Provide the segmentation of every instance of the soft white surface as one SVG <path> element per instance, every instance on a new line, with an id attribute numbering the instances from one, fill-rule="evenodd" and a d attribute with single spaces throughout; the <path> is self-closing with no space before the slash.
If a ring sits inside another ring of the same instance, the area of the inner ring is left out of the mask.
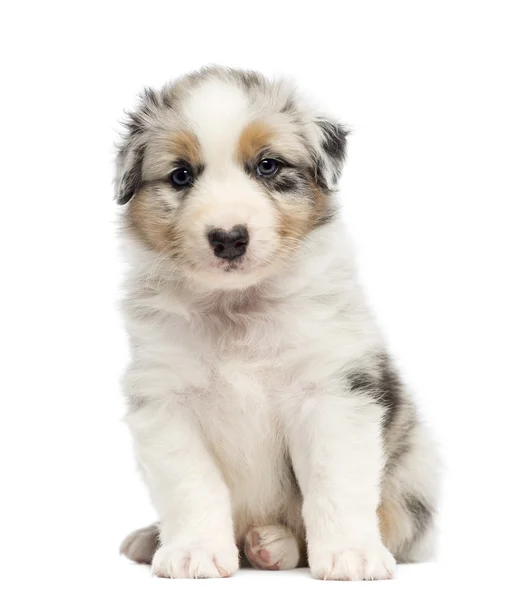
<path id="1" fill-rule="evenodd" d="M 2 144 L 1 230 L 2 284 L 0 323 L 2 350 L 0 563 L 3 597 L 112 598 L 250 597 L 316 595 L 330 597 L 456 597 L 461 590 L 518 594 L 522 557 L 523 306 L 524 97 L 522 79 L 523 3 L 444 0 L 437 2 L 325 2 L 319 3 L 171 2 L 25 2 L 5 6 L 2 17 Z M 327 109 L 354 127 L 342 190 L 359 255 L 362 276 L 393 351 L 440 441 L 447 467 L 441 521 L 442 537 L 439 563 L 400 567 L 398 581 L 355 584 L 314 582 L 304 573 L 243 573 L 224 581 L 180 582 L 152 580 L 145 568 L 130 566 L 116 554 L 120 539 L 132 528 L 147 524 L 154 516 L 132 460 L 128 433 L 119 421 L 124 409 L 118 381 L 128 353 L 115 302 L 121 266 L 117 260 L 111 180 L 116 123 L 143 84 L 156 84 L 209 61 L 290 74 Z"/>
<path id="2" fill-rule="evenodd" d="M 146 567 L 133 565 L 123 560 L 80 569 L 75 574 L 56 571 L 44 578 L 26 578 L 15 581 L 11 589 L 18 595 L 9 597 L 29 598 L 40 597 L 40 591 L 59 598 L 106 598 L 151 599 L 212 598 L 234 600 L 248 598 L 252 600 L 291 598 L 347 598 L 370 599 L 384 598 L 393 599 L 446 598 L 467 597 L 471 594 L 476 597 L 510 594 L 518 589 L 511 580 L 502 578 L 497 582 L 492 578 L 486 579 L 486 573 L 480 570 L 464 576 L 458 568 L 455 572 L 448 571 L 440 564 L 407 565 L 400 567 L 396 579 L 391 581 L 357 582 L 320 581 L 312 579 L 306 569 L 281 572 L 241 571 L 230 579 L 188 580 L 176 580 L 153 578 Z"/>

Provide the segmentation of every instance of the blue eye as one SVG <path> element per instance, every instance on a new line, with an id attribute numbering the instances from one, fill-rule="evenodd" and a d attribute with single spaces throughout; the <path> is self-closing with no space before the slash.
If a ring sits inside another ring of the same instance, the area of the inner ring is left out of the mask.
<path id="1" fill-rule="evenodd" d="M 171 172 L 171 182 L 173 186 L 177 189 L 188 187 L 193 183 L 193 177 L 192 173 L 190 169 L 186 167 L 180 167 Z"/>
<path id="2" fill-rule="evenodd" d="M 270 177 L 276 174 L 280 168 L 280 164 L 277 160 L 273 159 L 265 159 L 260 161 L 257 167 L 257 174 L 262 177 Z"/>

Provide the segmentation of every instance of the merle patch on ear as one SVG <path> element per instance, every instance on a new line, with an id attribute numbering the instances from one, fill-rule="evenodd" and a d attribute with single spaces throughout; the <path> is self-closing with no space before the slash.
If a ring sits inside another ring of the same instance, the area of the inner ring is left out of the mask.
<path id="1" fill-rule="evenodd" d="M 142 166 L 144 154 L 144 146 L 139 146 L 136 148 L 123 148 L 120 152 L 119 158 L 121 174 L 120 179 L 117 185 L 116 197 L 118 205 L 123 205 L 129 202 L 139 189 L 142 183 Z"/>
<path id="2" fill-rule="evenodd" d="M 320 142 L 317 160 L 317 167 L 316 176 L 318 184 L 323 188 L 329 191 L 335 187 L 341 175 L 346 153 L 347 140 L 350 130 L 343 126 L 327 119 L 318 119 L 316 123 L 320 133 Z"/>
<path id="3" fill-rule="evenodd" d="M 145 150 L 145 142 L 144 135 L 148 120 L 152 119 L 155 111 L 163 102 L 162 97 L 150 88 L 146 88 L 140 95 L 140 100 L 137 110 L 130 112 L 126 112 L 127 119 L 123 122 L 125 133 L 120 144 L 117 159 L 117 171 L 115 196 L 119 205 L 127 204 L 139 190 L 142 184 L 142 168 Z"/>

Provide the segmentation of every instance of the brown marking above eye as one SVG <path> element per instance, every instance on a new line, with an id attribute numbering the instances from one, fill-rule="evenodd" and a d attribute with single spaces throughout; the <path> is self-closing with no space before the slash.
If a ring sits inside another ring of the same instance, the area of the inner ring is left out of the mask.
<path id="1" fill-rule="evenodd" d="M 181 130 L 170 135 L 167 145 L 167 149 L 175 155 L 177 159 L 181 159 L 191 165 L 202 165 L 202 155 L 200 145 L 197 138 L 192 132 L 185 130 Z"/>
<path id="2" fill-rule="evenodd" d="M 243 165 L 256 161 L 260 154 L 261 150 L 268 146 L 271 140 L 273 133 L 270 127 L 261 121 L 253 121 L 245 127 L 240 136 L 238 141 L 237 152 L 237 159 L 240 164 Z"/>

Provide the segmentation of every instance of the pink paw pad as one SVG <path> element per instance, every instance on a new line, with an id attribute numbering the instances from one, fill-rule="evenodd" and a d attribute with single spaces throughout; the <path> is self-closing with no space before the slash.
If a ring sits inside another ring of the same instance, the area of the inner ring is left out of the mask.
<path id="1" fill-rule="evenodd" d="M 271 526 L 259 527 L 251 529 L 246 535 L 244 549 L 245 554 L 252 566 L 259 569 L 268 570 L 275 570 L 295 568 L 298 564 L 299 560 L 299 554 L 297 542 L 293 535 L 285 526 L 279 525 Z"/>
<path id="2" fill-rule="evenodd" d="M 256 568 L 268 570 L 279 570 L 279 565 L 278 561 L 272 564 L 270 552 L 264 548 L 260 548 L 260 538 L 258 534 L 254 534 L 249 542 L 247 537 L 246 540 L 245 552 L 251 564 Z"/>

